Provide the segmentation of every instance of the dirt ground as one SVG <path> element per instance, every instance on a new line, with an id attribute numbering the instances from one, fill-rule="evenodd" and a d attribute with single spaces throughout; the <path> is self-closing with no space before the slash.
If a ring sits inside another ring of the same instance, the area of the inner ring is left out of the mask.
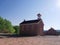
<path id="1" fill-rule="evenodd" d="M 60 45 L 60 36 L 36 36 L 34 37 L 19 37 L 13 38 L 15 37 L 5 38 L 7 37 L 3 38 L 0 38 L 0 45 Z"/>

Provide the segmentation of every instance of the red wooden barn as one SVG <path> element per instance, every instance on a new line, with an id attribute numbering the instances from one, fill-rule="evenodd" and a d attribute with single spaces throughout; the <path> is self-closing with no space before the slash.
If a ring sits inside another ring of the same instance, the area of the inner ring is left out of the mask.
<path id="1" fill-rule="evenodd" d="M 20 23 L 20 34 L 23 35 L 44 35 L 44 30 L 43 32 L 44 28 L 44 24 L 41 18 L 41 16 L 42 15 L 38 14 L 37 13 L 38 19 L 34 20 L 30 20 L 26 21 L 24 19 L 24 21 Z"/>
<path id="2" fill-rule="evenodd" d="M 47 35 L 57 35 L 57 31 L 53 28 L 51 28 L 47 31 Z"/>

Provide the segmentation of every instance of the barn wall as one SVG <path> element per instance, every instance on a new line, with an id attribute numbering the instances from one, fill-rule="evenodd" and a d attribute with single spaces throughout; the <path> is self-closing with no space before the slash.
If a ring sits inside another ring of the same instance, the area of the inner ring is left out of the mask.
<path id="1" fill-rule="evenodd" d="M 44 30 L 43 32 L 44 26 L 44 25 L 42 21 L 38 22 L 40 23 L 32 24 L 24 24 L 22 25 L 21 23 L 20 28 L 20 34 L 23 35 L 44 35 Z"/>
<path id="2" fill-rule="evenodd" d="M 42 21 L 40 21 L 40 23 L 38 25 L 38 35 L 44 35 L 44 25 Z"/>
<path id="3" fill-rule="evenodd" d="M 31 25 L 20 25 L 20 34 L 23 35 L 37 35 L 37 34 L 38 30 L 37 32 L 38 28 L 38 25 L 37 24 L 33 24 Z"/>

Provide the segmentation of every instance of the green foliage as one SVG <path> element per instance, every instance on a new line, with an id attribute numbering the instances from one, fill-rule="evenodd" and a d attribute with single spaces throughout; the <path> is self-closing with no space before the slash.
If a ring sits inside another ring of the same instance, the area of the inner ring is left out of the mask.
<path id="1" fill-rule="evenodd" d="M 15 31 L 10 21 L 2 18 L 1 16 L 0 18 L 0 32 L 3 33 L 14 33 Z"/>
<path id="2" fill-rule="evenodd" d="M 15 33 L 18 34 L 19 34 L 19 26 L 13 26 L 14 30 L 15 28 Z"/>

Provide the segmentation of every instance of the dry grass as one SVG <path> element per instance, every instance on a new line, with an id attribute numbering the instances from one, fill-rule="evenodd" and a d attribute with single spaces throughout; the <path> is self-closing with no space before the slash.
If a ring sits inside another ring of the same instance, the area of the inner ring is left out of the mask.
<path id="1" fill-rule="evenodd" d="M 12 38 L 14 37 L 6 38 L 0 38 L 0 45 L 60 45 L 60 36 L 36 36 L 34 37 L 24 37 Z"/>

